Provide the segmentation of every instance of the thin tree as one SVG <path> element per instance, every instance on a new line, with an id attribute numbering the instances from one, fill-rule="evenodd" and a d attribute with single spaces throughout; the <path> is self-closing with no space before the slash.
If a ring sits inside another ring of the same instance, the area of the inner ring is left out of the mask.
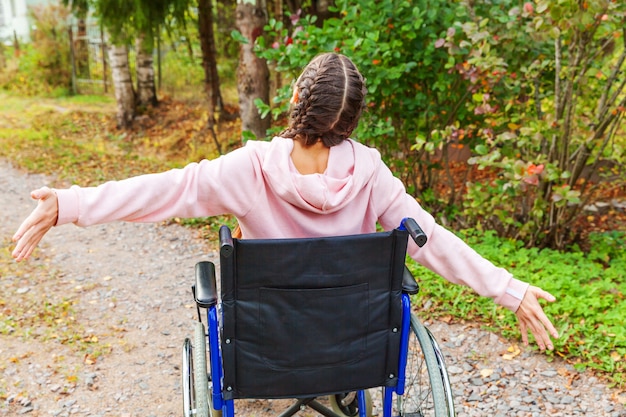
<path id="1" fill-rule="evenodd" d="M 266 0 L 238 0 L 236 11 L 236 26 L 246 42 L 240 42 L 240 57 L 237 72 L 237 81 L 242 129 L 245 138 L 248 131 L 257 138 L 264 138 L 271 121 L 269 117 L 262 118 L 254 102 L 259 98 L 265 103 L 269 102 L 269 71 L 266 61 L 256 55 L 253 48 L 255 40 L 263 34 L 263 28 L 268 22 Z"/>
<path id="2" fill-rule="evenodd" d="M 205 91 L 208 102 L 208 109 L 207 126 L 219 152 L 221 151 L 215 130 L 216 114 L 218 119 L 223 107 L 223 103 L 220 88 L 219 76 L 217 69 L 217 61 L 213 23 L 213 5 L 211 0 L 198 0 L 198 25 L 200 44 L 202 52 L 202 64 L 204 72 L 204 83 Z"/>
<path id="3" fill-rule="evenodd" d="M 153 38 L 149 37 L 144 34 L 140 34 L 135 38 L 136 62 L 137 88 L 137 105 L 145 107 L 150 106 L 158 106 L 158 101 L 156 91 L 153 52 Z"/>
<path id="4" fill-rule="evenodd" d="M 136 94 L 133 85 L 130 69 L 128 49 L 125 44 L 115 42 L 109 46 L 108 51 L 117 106 L 116 118 L 118 128 L 130 128 L 136 115 Z"/>
<path id="5" fill-rule="evenodd" d="M 136 113 L 136 94 L 133 87 L 128 54 L 128 45 L 130 41 L 128 34 L 131 18 L 135 10 L 133 3 L 120 0 L 63 0 L 64 4 L 70 7 L 77 16 L 85 18 L 92 9 L 107 32 L 106 41 L 117 106 L 116 116 L 118 128 L 127 128 L 131 126 Z"/>

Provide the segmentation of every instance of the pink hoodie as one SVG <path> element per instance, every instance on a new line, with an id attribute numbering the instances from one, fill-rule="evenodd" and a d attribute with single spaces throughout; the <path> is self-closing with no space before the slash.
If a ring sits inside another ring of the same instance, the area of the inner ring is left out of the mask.
<path id="1" fill-rule="evenodd" d="M 528 285 L 480 256 L 451 232 L 437 224 L 432 216 L 423 209 L 382 161 L 379 152 L 349 139 L 331 149 L 325 174 L 300 175 L 290 157 L 294 140 L 275 137 L 271 142 L 249 141 L 247 145 L 215 160 L 206 160 L 162 173 L 144 175 L 89 188 L 55 189 L 60 203 L 57 225 L 69 223 L 85 226 L 113 221 L 156 222 L 175 217 L 203 217 L 231 213 L 237 218 L 245 238 L 278 238 L 311 237 L 375 232 L 377 221 L 386 230 L 397 227 L 404 217 L 414 217 L 429 238 L 422 249 L 410 241 L 409 254 L 413 259 L 452 282 L 469 286 L 481 295 L 493 298 L 495 302 L 513 311 L 517 310 Z"/>

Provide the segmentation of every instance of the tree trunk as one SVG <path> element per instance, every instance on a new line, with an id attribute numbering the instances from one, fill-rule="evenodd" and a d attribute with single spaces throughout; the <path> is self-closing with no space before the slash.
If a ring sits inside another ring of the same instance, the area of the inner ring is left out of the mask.
<path id="1" fill-rule="evenodd" d="M 209 105 L 209 118 L 208 122 L 210 126 L 214 125 L 216 112 L 221 112 L 223 105 L 220 89 L 219 77 L 217 70 L 217 64 L 215 40 L 213 25 L 213 5 L 211 0 L 198 0 L 198 22 L 200 43 L 202 52 L 202 63 L 205 77 L 204 82 L 205 90 Z"/>
<path id="2" fill-rule="evenodd" d="M 260 139 L 265 138 L 267 130 L 270 126 L 270 117 L 262 119 L 254 102 L 258 98 L 267 103 L 269 102 L 269 71 L 266 61 L 257 57 L 253 50 L 255 39 L 263 34 L 263 28 L 267 21 L 267 13 L 265 0 L 238 0 L 236 11 L 236 22 L 238 30 L 249 42 L 245 44 L 241 43 L 239 65 L 237 71 L 237 80 L 242 128 L 242 132 L 250 132 Z"/>
<path id="3" fill-rule="evenodd" d="M 76 71 L 78 78 L 90 79 L 89 56 L 89 42 L 86 23 L 85 19 L 79 19 L 77 23 L 77 36 L 74 41 L 74 50 L 76 66 Z"/>
<path id="4" fill-rule="evenodd" d="M 136 54 L 137 96 L 137 105 L 146 107 L 159 105 L 156 93 L 154 68 L 153 61 L 153 42 L 146 40 L 144 35 L 139 35 L 136 40 Z"/>
<path id="5" fill-rule="evenodd" d="M 331 17 L 339 15 L 330 11 L 329 7 L 333 5 L 333 2 L 329 0 L 318 0 L 313 2 L 312 3 L 312 13 L 317 16 L 320 24 Z"/>
<path id="6" fill-rule="evenodd" d="M 126 46 L 120 45 L 111 45 L 109 49 L 109 56 L 117 106 L 117 122 L 118 128 L 127 128 L 131 126 L 135 116 L 136 106 L 136 100 L 131 77 L 128 55 L 128 50 Z"/>
<path id="7" fill-rule="evenodd" d="M 0 43 L 0 71 L 4 70 L 4 69 L 6 65 L 5 56 L 4 57 L 5 49 L 4 45 L 1 41 Z"/>

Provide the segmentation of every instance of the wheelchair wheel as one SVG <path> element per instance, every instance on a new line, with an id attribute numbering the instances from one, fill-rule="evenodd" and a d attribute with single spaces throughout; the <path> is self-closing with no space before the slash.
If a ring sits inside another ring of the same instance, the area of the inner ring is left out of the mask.
<path id="1" fill-rule="evenodd" d="M 193 375 L 191 366 L 192 356 L 192 344 L 189 338 L 186 338 L 183 345 L 182 356 L 182 379 L 181 383 L 183 394 L 183 417 L 191 417 L 193 411 L 192 408 L 192 404 L 194 396 L 192 389 L 193 389 Z"/>
<path id="2" fill-rule="evenodd" d="M 193 347 L 194 359 L 193 367 L 194 379 L 194 386 L 196 413 L 196 417 L 209 417 L 209 399 L 207 370 L 206 347 L 206 337 L 203 324 L 201 322 L 197 322 L 194 331 L 194 343 Z"/>
<path id="3" fill-rule="evenodd" d="M 222 413 L 213 409 L 210 391 L 210 386 L 207 371 L 206 338 L 202 322 L 197 322 L 194 329 L 194 339 L 193 346 L 189 337 L 184 341 L 183 352 L 182 380 L 183 396 L 184 417 L 190 417 L 194 415 L 197 417 L 221 417 Z"/>
<path id="4" fill-rule="evenodd" d="M 329 400 L 330 406 L 333 411 L 340 416 L 345 417 L 354 417 L 359 415 L 359 410 L 357 394 L 356 392 L 348 392 L 346 393 L 330 395 Z M 366 406 L 365 409 L 367 417 L 372 417 L 372 400 L 369 390 L 364 390 Z"/>
<path id="5" fill-rule="evenodd" d="M 430 332 L 419 320 L 416 315 L 411 314 L 411 330 L 408 353 L 405 394 L 397 398 L 397 410 L 400 416 L 439 417 L 455 417 L 454 404 L 451 388 L 442 354 L 434 338 Z"/>

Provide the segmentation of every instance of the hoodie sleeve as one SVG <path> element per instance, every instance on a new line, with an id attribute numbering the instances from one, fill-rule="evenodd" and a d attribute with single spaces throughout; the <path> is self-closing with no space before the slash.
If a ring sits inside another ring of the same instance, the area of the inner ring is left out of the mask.
<path id="1" fill-rule="evenodd" d="M 250 196 L 258 195 L 256 189 L 262 182 L 258 160 L 255 156 L 251 146 L 246 146 L 214 160 L 204 160 L 198 163 L 192 163 L 181 169 L 175 169 L 161 173 L 143 175 L 119 181 L 111 181 L 96 187 L 83 187 L 73 186 L 68 189 L 55 189 L 59 203 L 59 213 L 57 225 L 73 223 L 79 226 L 86 226 L 114 221 L 147 222 L 156 222 L 175 217 L 202 217 L 230 213 L 237 215 L 247 212 L 254 202 Z"/>
<path id="2" fill-rule="evenodd" d="M 453 233 L 436 223 L 435 219 L 419 205 L 415 198 L 407 194 L 403 185 L 381 161 L 374 187 L 374 200 L 382 227 L 388 230 L 398 226 L 403 218 L 413 216 L 428 237 L 427 242 L 421 249 L 410 239 L 408 253 L 414 260 L 453 283 L 469 286 L 480 295 L 492 298 L 497 303 L 513 311 L 517 310 L 529 285 L 515 278 L 505 269 L 497 267 L 479 254 Z"/>

